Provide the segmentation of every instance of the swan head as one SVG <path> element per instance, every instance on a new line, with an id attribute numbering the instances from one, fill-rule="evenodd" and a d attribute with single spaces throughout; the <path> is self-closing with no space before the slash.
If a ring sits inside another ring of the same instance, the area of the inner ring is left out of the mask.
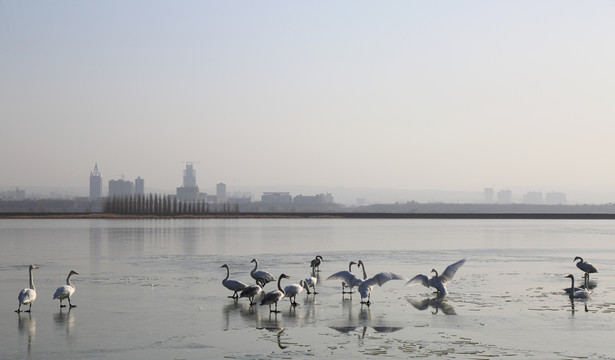
<path id="1" fill-rule="evenodd" d="M 324 261 L 322 256 L 321 255 L 317 255 L 316 258 L 317 259 L 321 259 L 319 260 Z"/>
<path id="2" fill-rule="evenodd" d="M 438 272 L 434 269 L 432 269 L 431 272 L 434 273 L 435 273 L 435 277 L 438 277 Z"/>
<path id="3" fill-rule="evenodd" d="M 583 259 L 581 257 L 577 256 L 576 256 L 573 261 L 573 262 L 579 260 L 582 262 L 583 262 Z"/>
<path id="4" fill-rule="evenodd" d="M 228 269 L 229 268 L 227 264 L 223 264 L 220 268 L 227 268 Z"/>
<path id="5" fill-rule="evenodd" d="M 256 263 L 257 261 L 254 257 L 251 261 L 251 263 Z"/>
<path id="6" fill-rule="evenodd" d="M 350 261 L 349 265 L 357 265 L 358 266 L 356 262 L 352 261 Z"/>
<path id="7" fill-rule="evenodd" d="M 357 267 L 363 267 L 364 265 L 362 261 L 363 260 L 359 260 L 357 263 Z"/>
<path id="8" fill-rule="evenodd" d="M 31 270 L 40 268 L 36 265 L 33 264 L 29 266 L 30 271 Z"/>
<path id="9" fill-rule="evenodd" d="M 79 275 L 79 273 L 74 270 L 71 270 L 69 274 L 70 275 Z"/>
<path id="10" fill-rule="evenodd" d="M 285 274 L 281 274 L 279 278 L 279 279 L 286 278 L 291 278 L 289 276 Z"/>
<path id="11" fill-rule="evenodd" d="M 572 274 L 569 274 L 565 277 L 568 278 L 574 279 L 574 276 Z"/>

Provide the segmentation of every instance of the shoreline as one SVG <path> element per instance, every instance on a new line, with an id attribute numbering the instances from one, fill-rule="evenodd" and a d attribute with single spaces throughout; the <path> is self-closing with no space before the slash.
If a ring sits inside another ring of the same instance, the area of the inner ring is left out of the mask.
<path id="1" fill-rule="evenodd" d="M 0 219 L 107 219 L 111 220 L 132 219 L 249 219 L 270 218 L 275 219 L 294 218 L 325 218 L 348 219 L 525 219 L 530 220 L 534 219 L 571 220 L 615 220 L 615 214 L 607 213 L 350 213 L 324 212 L 320 213 L 314 212 L 292 213 L 278 212 L 260 213 L 209 214 L 203 215 L 171 215 L 167 216 L 155 215 L 125 215 L 102 213 L 0 213 Z"/>

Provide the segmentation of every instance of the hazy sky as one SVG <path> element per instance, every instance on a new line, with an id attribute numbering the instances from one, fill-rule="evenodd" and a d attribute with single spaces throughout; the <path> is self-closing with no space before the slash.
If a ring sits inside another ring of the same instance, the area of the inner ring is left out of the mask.
<path id="1" fill-rule="evenodd" d="M 615 1 L 156 1 L 0 1 L 0 186 L 88 186 L 89 173 L 97 162 L 105 181 L 125 175 L 126 179 L 144 178 L 148 187 L 172 189 L 182 184 L 183 161 L 196 161 L 198 184 L 203 188 L 225 181 L 231 189 L 245 185 L 303 185 L 480 191 L 485 187 L 565 191 L 584 188 L 603 192 L 615 189 Z"/>

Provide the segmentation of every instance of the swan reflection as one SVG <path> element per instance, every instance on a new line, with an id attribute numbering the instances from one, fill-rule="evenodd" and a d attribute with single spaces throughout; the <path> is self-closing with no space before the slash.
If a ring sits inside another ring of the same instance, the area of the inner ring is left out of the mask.
<path id="1" fill-rule="evenodd" d="M 71 312 L 71 308 L 69 308 L 68 311 L 63 311 L 61 308 L 59 312 L 54 314 L 53 319 L 56 327 L 60 328 L 64 328 L 66 333 L 67 339 L 70 339 L 72 330 L 74 326 L 74 316 Z"/>
<path id="2" fill-rule="evenodd" d="M 431 307 L 436 310 L 431 312 L 433 315 L 437 314 L 439 310 L 446 315 L 457 315 L 453 307 L 446 301 L 446 297 L 442 294 L 437 293 L 439 294 L 434 297 L 429 297 L 422 300 L 408 299 L 408 302 L 417 309 L 422 311 L 427 309 Z"/>
<path id="3" fill-rule="evenodd" d="M 331 326 L 330 328 L 343 334 L 348 334 L 354 331 L 360 332 L 357 334 L 359 339 L 364 339 L 369 326 Z M 392 333 L 403 329 L 403 327 L 381 326 L 370 327 L 377 333 Z"/>
<path id="4" fill-rule="evenodd" d="M 31 351 L 35 340 L 36 326 L 36 322 L 31 313 L 24 314 L 18 313 L 18 327 L 19 333 L 23 335 L 28 337 L 28 344 L 27 349 L 29 355 Z"/>

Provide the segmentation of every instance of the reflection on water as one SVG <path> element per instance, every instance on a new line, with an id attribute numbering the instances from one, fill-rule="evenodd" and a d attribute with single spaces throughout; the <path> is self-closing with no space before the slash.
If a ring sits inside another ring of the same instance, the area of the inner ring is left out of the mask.
<path id="1" fill-rule="evenodd" d="M 64 330 L 66 335 L 67 342 L 74 342 L 74 335 L 72 331 L 74 327 L 75 321 L 74 317 L 74 313 L 71 313 L 71 308 L 68 308 L 68 310 L 60 309 L 60 311 L 54 314 L 53 318 L 55 325 L 58 330 Z"/>
<path id="2" fill-rule="evenodd" d="M 417 300 L 413 298 L 407 298 L 408 302 L 417 309 L 422 311 L 431 308 L 436 309 L 431 313 L 436 315 L 440 309 L 445 315 L 457 315 L 452 305 L 451 305 L 446 301 L 446 297 L 440 293 L 437 293 L 437 295 L 433 297 L 429 297 L 421 300 Z"/>
<path id="3" fill-rule="evenodd" d="M 35 339 L 36 327 L 36 322 L 31 313 L 26 313 L 24 314 L 18 313 L 18 329 L 21 336 L 27 336 L 27 348 L 28 357 L 29 359 Z"/>

